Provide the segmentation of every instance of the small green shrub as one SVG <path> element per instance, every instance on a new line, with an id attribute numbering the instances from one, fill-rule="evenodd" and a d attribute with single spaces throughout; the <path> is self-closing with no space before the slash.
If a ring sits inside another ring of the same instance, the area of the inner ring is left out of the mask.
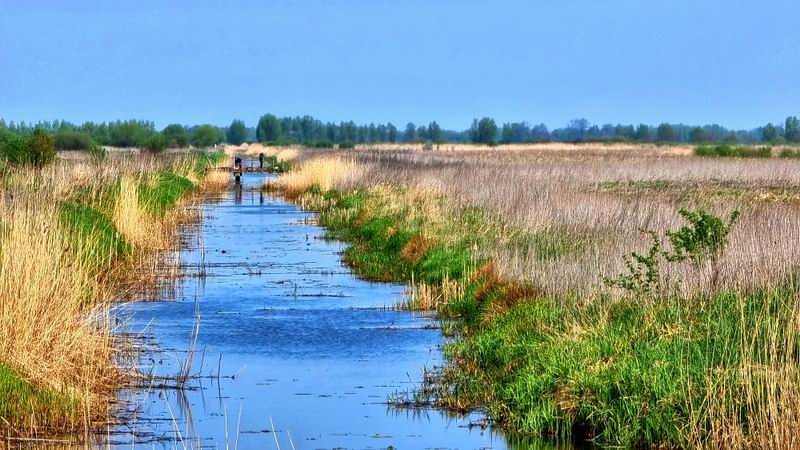
<path id="1" fill-rule="evenodd" d="M 309 144 L 308 146 L 312 148 L 317 148 L 321 149 L 334 148 L 334 144 L 332 141 L 328 140 L 318 140 Z"/>
<path id="2" fill-rule="evenodd" d="M 688 260 L 697 266 L 710 260 L 713 270 L 711 284 L 716 286 L 719 273 L 717 264 L 726 246 L 729 234 L 739 215 L 739 211 L 733 211 L 726 222 L 705 210 L 690 211 L 686 209 L 680 209 L 679 213 L 689 224 L 675 231 L 666 231 L 666 236 L 672 246 L 671 251 L 662 251 L 661 240 L 657 232 L 642 230 L 651 237 L 651 245 L 646 255 L 634 252 L 624 257 L 627 273 L 621 274 L 614 278 L 605 278 L 604 283 L 609 286 L 621 288 L 638 295 L 649 295 L 661 293 L 660 267 L 663 259 L 667 262 L 683 262 Z"/>
<path id="3" fill-rule="evenodd" d="M 27 164 L 29 151 L 27 139 L 23 137 L 15 135 L 9 135 L 0 146 L 0 156 L 5 160 L 13 164 Z"/>
<path id="4" fill-rule="evenodd" d="M 800 149 L 785 148 L 783 149 L 782 149 L 779 155 L 782 158 L 799 158 L 800 156 Z"/>
<path id="5" fill-rule="evenodd" d="M 338 149 L 354 149 L 356 145 L 350 142 L 348 142 L 338 143 Z"/>
<path id="6" fill-rule="evenodd" d="M 88 150 L 89 155 L 94 159 L 98 161 L 102 161 L 106 159 L 108 155 L 106 151 L 102 146 L 98 145 L 92 145 Z"/>
<path id="7" fill-rule="evenodd" d="M 771 157 L 772 153 L 771 147 L 765 146 L 759 147 L 737 146 L 733 146 L 729 144 L 720 144 L 716 145 L 702 145 L 695 147 L 694 152 L 695 156 L 714 157 L 754 157 L 767 158 Z"/>
<path id="8" fill-rule="evenodd" d="M 0 149 L 0 157 L 14 164 L 25 165 L 32 165 L 40 168 L 55 161 L 56 153 L 55 146 L 53 137 L 49 135 L 40 129 L 36 129 L 31 136 L 25 137 L 13 136 L 7 139 Z"/>
<path id="9" fill-rule="evenodd" d="M 718 217 L 701 209 L 694 212 L 681 208 L 678 213 L 690 224 L 675 231 L 667 231 L 666 234 L 672 246 L 672 254 L 665 255 L 669 261 L 684 261 L 688 259 L 697 264 L 701 263 L 706 260 L 716 261 L 721 257 L 732 227 L 740 215 L 739 211 L 732 211 L 726 223 Z"/>
<path id="10" fill-rule="evenodd" d="M 155 133 L 143 141 L 142 148 L 152 153 L 161 153 L 169 146 L 171 139 L 163 134 L 159 133 Z"/>
<path id="11" fill-rule="evenodd" d="M 91 150 L 94 146 L 93 140 L 89 134 L 73 130 L 62 130 L 53 135 L 55 148 L 59 150 Z"/>
<path id="12" fill-rule="evenodd" d="M 663 253 L 661 250 L 661 243 L 657 233 L 642 230 L 651 236 L 651 245 L 647 253 L 643 254 L 632 252 L 624 257 L 624 263 L 626 267 L 627 273 L 621 274 L 614 278 L 605 278 L 604 283 L 611 287 L 617 287 L 639 295 L 646 295 L 658 292 L 660 285 L 660 259 Z"/>

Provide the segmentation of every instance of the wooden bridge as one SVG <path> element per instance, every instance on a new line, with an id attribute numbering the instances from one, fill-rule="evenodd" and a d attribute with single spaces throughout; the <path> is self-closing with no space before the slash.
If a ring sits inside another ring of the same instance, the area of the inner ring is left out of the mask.
<path id="1" fill-rule="evenodd" d="M 240 184 L 242 173 L 279 173 L 284 171 L 284 166 L 277 163 L 274 158 L 254 159 L 241 159 L 241 162 L 232 166 L 225 166 L 217 168 L 220 170 L 231 172 L 235 178 L 235 183 Z"/>

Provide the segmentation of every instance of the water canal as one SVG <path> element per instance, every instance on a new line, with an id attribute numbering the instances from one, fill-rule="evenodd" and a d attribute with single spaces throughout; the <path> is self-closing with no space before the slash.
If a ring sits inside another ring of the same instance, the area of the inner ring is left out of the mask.
<path id="1" fill-rule="evenodd" d="M 551 448 L 542 442 L 510 444 L 500 432 L 468 426 L 478 417 L 455 417 L 436 410 L 398 410 L 386 405 L 387 395 L 412 389 L 423 369 L 440 363 L 442 338 L 435 319 L 418 314 L 383 309 L 396 303 L 403 294 L 403 285 L 366 282 L 357 278 L 339 261 L 343 243 L 323 240 L 324 230 L 313 223 L 313 215 L 286 201 L 259 192 L 263 175 L 245 174 L 242 191 L 231 191 L 202 203 L 204 219 L 197 230 L 186 232 L 185 240 L 191 244 L 179 256 L 188 276 L 179 279 L 174 300 L 132 303 L 121 309 L 130 331 L 150 336 L 156 349 L 143 360 L 141 369 L 158 377 L 176 374 L 193 340 L 196 312 L 200 317 L 192 368 L 193 377 L 183 390 L 161 388 L 158 383 L 123 394 L 132 409 L 131 417 L 107 436 L 112 445 L 127 448 L 462 448 Z"/>

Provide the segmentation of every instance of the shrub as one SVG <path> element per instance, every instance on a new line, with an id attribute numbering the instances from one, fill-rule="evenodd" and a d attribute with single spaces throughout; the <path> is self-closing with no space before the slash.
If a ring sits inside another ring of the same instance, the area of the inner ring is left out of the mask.
<path id="1" fill-rule="evenodd" d="M 351 149 L 355 148 L 355 145 L 353 143 L 349 142 L 342 142 L 344 143 L 339 143 L 338 146 L 339 149 Z"/>
<path id="2" fill-rule="evenodd" d="M 147 151 L 154 153 L 159 153 L 165 150 L 169 146 L 170 142 L 170 138 L 160 133 L 156 133 L 151 136 L 145 140 L 142 146 Z"/>
<path id="3" fill-rule="evenodd" d="M 53 136 L 54 138 L 55 148 L 62 150 L 90 150 L 94 145 L 91 137 L 89 134 L 72 130 L 63 130 L 65 131 L 60 131 Z"/>
<path id="4" fill-rule="evenodd" d="M 105 160 L 107 158 L 107 154 L 106 149 L 99 145 L 92 145 L 88 151 L 91 157 L 96 160 L 101 161 Z"/>
<path id="5" fill-rule="evenodd" d="M 780 153 L 779 156 L 783 158 L 796 158 L 800 157 L 800 149 L 797 149 L 783 148 Z"/>
<path id="6" fill-rule="evenodd" d="M 0 156 L 13 164 L 28 164 L 38 167 L 42 167 L 54 161 L 56 156 L 54 141 L 53 137 L 47 134 L 42 129 L 36 129 L 31 136 L 26 138 L 15 136 L 10 137 L 2 146 L 0 150 Z"/>
<path id="7" fill-rule="evenodd" d="M 0 156 L 9 162 L 15 164 L 23 164 L 27 162 L 28 148 L 27 139 L 16 135 L 12 135 L 7 137 L 4 143 L 0 147 Z"/>
<path id="8" fill-rule="evenodd" d="M 667 231 L 667 236 L 673 248 L 672 254 L 666 255 L 669 261 L 684 261 L 688 259 L 698 264 L 705 260 L 717 261 L 721 256 L 731 229 L 739 216 L 739 211 L 732 211 L 726 224 L 719 218 L 701 209 L 695 212 L 680 208 L 679 213 L 689 224 L 676 231 Z"/>
<path id="9" fill-rule="evenodd" d="M 772 156 L 772 148 L 767 146 L 759 147 L 755 147 L 739 146 L 735 147 L 728 144 L 719 144 L 717 145 L 702 145 L 695 147 L 694 152 L 695 156 L 729 157 L 758 157 L 767 158 Z"/>
<path id="10" fill-rule="evenodd" d="M 607 286 L 621 288 L 638 295 L 659 294 L 661 286 L 660 267 L 662 261 L 671 262 L 680 262 L 689 261 L 698 266 L 707 261 L 712 264 L 712 286 L 716 287 L 719 275 L 719 268 L 717 264 L 723 253 L 731 230 L 739 216 L 739 211 L 733 211 L 726 222 L 716 216 L 701 209 L 694 211 L 680 208 L 679 213 L 689 224 L 675 231 L 666 231 L 666 236 L 672 247 L 671 251 L 662 251 L 661 240 L 655 231 L 643 231 L 651 237 L 651 245 L 646 255 L 633 252 L 623 258 L 628 273 L 619 275 L 615 278 L 605 278 L 604 281 Z"/>
<path id="11" fill-rule="evenodd" d="M 334 148 L 334 144 L 332 141 L 328 140 L 318 140 L 309 144 L 310 147 L 315 148 Z"/>
<path id="12" fill-rule="evenodd" d="M 49 135 L 40 129 L 37 129 L 28 140 L 30 159 L 30 163 L 37 167 L 42 167 L 54 161 L 56 156 L 56 154 L 53 137 Z"/>

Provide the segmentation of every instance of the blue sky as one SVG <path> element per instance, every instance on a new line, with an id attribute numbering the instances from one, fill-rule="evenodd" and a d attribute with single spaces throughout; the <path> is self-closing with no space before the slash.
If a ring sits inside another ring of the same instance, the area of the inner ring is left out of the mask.
<path id="1" fill-rule="evenodd" d="M 447 128 L 466 129 L 473 117 L 492 116 L 500 122 L 521 120 L 561 127 L 573 118 L 584 117 L 595 123 L 716 123 L 746 129 L 800 113 L 800 0 L 685 0 L 501 0 L 497 1 L 413 0 L 338 0 L 140 1 L 0 0 L 0 116 L 8 120 L 39 120 L 61 118 L 73 121 L 137 118 L 154 120 L 159 127 L 171 122 L 227 124 L 240 117 L 250 126 L 265 112 L 287 115 L 310 114 L 323 120 L 369 122 L 426 123 L 434 119 Z"/>

